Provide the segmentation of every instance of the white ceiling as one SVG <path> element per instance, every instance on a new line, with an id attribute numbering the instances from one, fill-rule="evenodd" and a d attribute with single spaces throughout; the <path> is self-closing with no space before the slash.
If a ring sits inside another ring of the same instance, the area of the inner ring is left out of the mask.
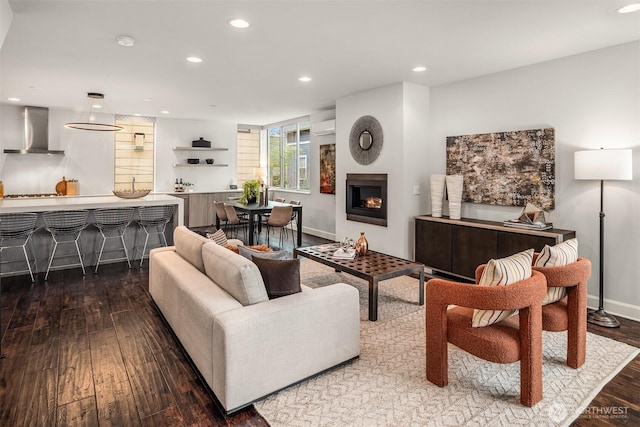
<path id="1" fill-rule="evenodd" d="M 365 90 L 403 81 L 431 86 L 457 81 L 640 39 L 640 12 L 624 15 L 616 13 L 617 8 L 632 1 L 607 0 L 397 1 L 118 1 L 114 0 L 60 1 L 9 0 L 15 16 L 0 52 L 0 102 L 6 104 L 8 96 L 21 98 L 19 104 L 83 110 L 89 91 L 104 92 L 110 113 L 160 116 L 160 110 L 170 110 L 168 117 L 223 120 L 246 124 L 266 124 L 333 108 L 337 99 Z M 247 19 L 252 25 L 246 30 L 232 29 L 226 22 L 235 16 Z M 120 47 L 114 40 L 123 33 L 137 40 L 133 48 Z M 184 58 L 194 55 L 205 59 L 200 65 L 186 62 Z M 418 64 L 429 68 L 424 74 L 411 71 Z M 312 76 L 310 84 L 297 81 L 300 75 Z"/>

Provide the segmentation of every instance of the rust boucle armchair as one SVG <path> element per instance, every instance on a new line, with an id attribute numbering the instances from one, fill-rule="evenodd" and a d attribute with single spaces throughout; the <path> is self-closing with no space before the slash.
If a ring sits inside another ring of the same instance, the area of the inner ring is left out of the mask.
<path id="1" fill-rule="evenodd" d="M 579 257 L 577 261 L 564 266 L 546 267 L 532 266 L 533 270 L 541 272 L 546 278 L 548 287 L 566 287 L 567 296 L 560 301 L 542 306 L 542 324 L 543 330 L 557 332 L 567 330 L 567 365 L 573 368 L 578 368 L 585 362 L 586 348 L 587 316 L 587 283 L 591 273 L 591 262 L 587 259 Z M 538 254 L 535 254 L 533 259 L 534 265 Z"/>
<path id="2" fill-rule="evenodd" d="M 546 280 L 542 273 L 533 271 L 531 277 L 507 286 L 480 286 L 439 279 L 430 279 L 426 285 L 426 372 L 428 380 L 441 387 L 448 385 L 448 342 L 480 358 L 497 363 L 512 363 L 520 361 L 521 403 L 526 406 L 533 406 L 542 399 L 542 338 L 541 301 L 546 292 Z M 492 325 L 481 327 L 472 327 L 473 308 L 495 310 L 508 310 L 519 309 L 519 314 Z M 476 269 L 476 282 L 481 276 L 484 265 Z M 457 307 L 448 309 L 449 304 Z"/>

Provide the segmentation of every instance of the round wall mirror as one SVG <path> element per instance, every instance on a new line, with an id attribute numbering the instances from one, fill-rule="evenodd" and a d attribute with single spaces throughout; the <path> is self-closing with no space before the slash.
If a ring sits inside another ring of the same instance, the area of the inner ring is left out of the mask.
<path id="1" fill-rule="evenodd" d="M 351 129 L 349 137 L 349 145 L 351 154 L 354 160 L 363 165 L 368 165 L 377 159 L 381 152 L 383 144 L 383 133 L 382 128 L 378 120 L 371 116 L 363 116 L 356 120 Z"/>
<path id="2" fill-rule="evenodd" d="M 368 150 L 371 148 L 373 140 L 371 133 L 367 130 L 365 130 L 360 134 L 359 141 L 360 148 L 364 150 Z"/>

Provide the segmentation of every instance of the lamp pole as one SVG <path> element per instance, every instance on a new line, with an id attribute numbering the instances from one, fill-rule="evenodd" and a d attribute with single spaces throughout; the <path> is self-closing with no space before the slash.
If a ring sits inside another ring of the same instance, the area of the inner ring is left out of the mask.
<path id="1" fill-rule="evenodd" d="M 589 311 L 587 315 L 587 320 L 589 323 L 604 327 L 612 328 L 619 327 L 620 323 L 615 317 L 604 310 L 604 221 L 605 215 L 603 205 L 604 180 L 600 180 L 600 202 L 599 223 L 600 227 L 599 258 L 599 300 L 598 309 L 596 310 Z"/>

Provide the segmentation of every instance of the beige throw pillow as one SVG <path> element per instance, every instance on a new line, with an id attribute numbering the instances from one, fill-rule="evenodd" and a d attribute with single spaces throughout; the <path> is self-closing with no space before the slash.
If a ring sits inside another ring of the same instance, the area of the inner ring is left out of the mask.
<path id="1" fill-rule="evenodd" d="M 532 262 L 534 249 L 530 249 L 505 258 L 497 259 L 491 259 L 486 265 L 478 284 L 478 286 L 506 286 L 531 277 L 532 271 Z M 484 327 L 498 322 L 518 313 L 518 310 L 486 310 L 474 309 L 472 324 L 473 327 Z"/>
<path id="2" fill-rule="evenodd" d="M 575 237 L 552 247 L 547 245 L 543 249 L 540 253 L 535 263 L 536 267 L 551 267 L 564 266 L 576 262 L 578 258 L 578 242 Z M 548 287 L 545 297 L 543 298 L 542 305 L 545 305 L 559 301 L 566 296 L 566 287 Z"/>

